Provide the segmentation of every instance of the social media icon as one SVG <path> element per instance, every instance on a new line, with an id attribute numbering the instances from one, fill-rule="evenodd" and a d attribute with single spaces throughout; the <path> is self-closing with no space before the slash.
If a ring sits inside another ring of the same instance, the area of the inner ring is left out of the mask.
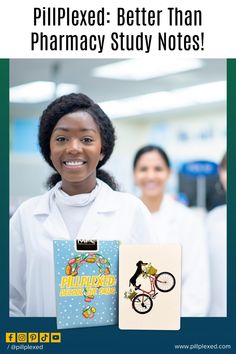
<path id="1" fill-rule="evenodd" d="M 42 343 L 49 343 L 50 339 L 50 334 L 47 332 L 40 332 L 39 337 L 39 341 Z"/>
<path id="2" fill-rule="evenodd" d="M 16 333 L 6 332 L 6 343 L 15 343 L 16 341 Z"/>
<path id="3" fill-rule="evenodd" d="M 51 342 L 58 343 L 62 342 L 61 341 L 61 333 L 53 333 L 52 331 L 51 336 Z"/>
<path id="4" fill-rule="evenodd" d="M 33 342 L 34 343 L 38 342 L 38 333 L 34 333 L 30 332 L 28 334 L 28 342 Z"/>
<path id="5" fill-rule="evenodd" d="M 17 334 L 17 342 L 26 343 L 27 341 L 27 333 L 24 333 L 20 332 L 18 333 Z"/>

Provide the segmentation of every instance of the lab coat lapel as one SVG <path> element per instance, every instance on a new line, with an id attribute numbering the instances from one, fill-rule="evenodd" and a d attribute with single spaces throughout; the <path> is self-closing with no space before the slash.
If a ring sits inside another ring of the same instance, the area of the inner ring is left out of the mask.
<path id="1" fill-rule="evenodd" d="M 82 224 L 78 234 L 78 238 L 83 239 L 83 238 L 86 239 L 95 237 L 100 225 L 100 219 L 98 216 L 98 212 L 96 208 L 96 205 L 92 205 L 87 214 Z"/>
<path id="2" fill-rule="evenodd" d="M 162 203 L 160 211 L 161 213 L 162 227 L 164 234 L 172 239 L 176 234 L 177 230 L 176 229 L 176 216 L 174 207 L 174 203 L 175 203 L 173 199 L 169 194 L 165 195 Z"/>
<path id="3" fill-rule="evenodd" d="M 101 181 L 100 182 L 102 185 L 101 190 L 88 212 L 80 229 L 78 236 L 79 238 L 102 237 L 103 235 L 98 233 L 99 230 L 104 229 L 104 219 L 103 217 L 105 214 L 115 212 L 119 207 L 119 203 L 117 202 L 117 198 L 114 198 L 114 192 L 108 185 Z"/>
<path id="4" fill-rule="evenodd" d="M 53 189 L 43 195 L 34 213 L 35 217 L 39 218 L 45 230 L 50 236 L 53 240 L 56 239 L 70 239 L 69 234 L 69 233 L 66 227 L 63 219 L 60 212 L 57 207 L 55 203 L 52 199 L 53 199 Z"/>
<path id="5" fill-rule="evenodd" d="M 88 212 L 82 224 L 77 237 L 84 238 L 97 237 L 98 231 L 101 227 L 103 216 L 101 216 L 105 213 L 113 212 L 119 208 L 119 203 L 117 202 L 117 198 L 114 198 L 114 192 L 108 185 L 101 181 L 100 182 L 102 185 L 101 190 Z M 43 218 L 42 223 L 45 229 L 50 236 L 54 239 L 70 239 L 70 236 L 62 217 L 60 212 L 57 207 L 53 198 L 53 188 L 42 197 L 40 202 L 34 213 L 36 217 Z"/>
<path id="6" fill-rule="evenodd" d="M 52 211 L 45 220 L 43 224 L 43 225 L 45 229 L 53 238 L 54 239 L 70 239 L 68 230 L 67 229 L 61 214 L 56 205 L 53 205 L 53 209 Z"/>

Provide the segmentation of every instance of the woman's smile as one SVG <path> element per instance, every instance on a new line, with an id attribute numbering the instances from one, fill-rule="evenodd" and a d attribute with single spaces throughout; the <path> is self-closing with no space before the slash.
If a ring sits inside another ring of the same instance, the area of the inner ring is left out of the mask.
<path id="1" fill-rule="evenodd" d="M 66 168 L 73 169 L 79 169 L 86 164 L 86 161 L 80 159 L 76 160 L 72 159 L 74 160 L 67 159 L 62 162 L 65 166 Z"/>
<path id="2" fill-rule="evenodd" d="M 148 182 L 144 183 L 144 185 L 145 189 L 152 191 L 150 190 L 156 190 L 158 188 L 159 184 L 156 182 Z"/>

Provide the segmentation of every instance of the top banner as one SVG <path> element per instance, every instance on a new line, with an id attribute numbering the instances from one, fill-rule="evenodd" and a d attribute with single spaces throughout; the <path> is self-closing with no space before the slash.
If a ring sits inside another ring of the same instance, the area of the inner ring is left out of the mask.
<path id="1" fill-rule="evenodd" d="M 23 0 L 2 2 L 0 6 L 0 58 L 125 58 L 153 56 L 168 56 L 212 58 L 231 58 L 236 57 L 234 18 L 235 0 L 229 0 L 225 3 L 202 0 L 195 1 L 187 0 L 146 1 L 142 0 L 133 0 L 129 1 L 89 0 L 84 2 L 73 0 L 64 1 L 60 0 Z"/>

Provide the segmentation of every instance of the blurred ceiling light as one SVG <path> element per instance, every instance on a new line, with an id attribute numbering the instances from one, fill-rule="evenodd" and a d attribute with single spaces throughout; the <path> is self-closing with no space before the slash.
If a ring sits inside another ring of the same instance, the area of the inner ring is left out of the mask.
<path id="1" fill-rule="evenodd" d="M 124 60 L 110 64 L 94 68 L 92 72 L 93 76 L 113 79 L 124 80 L 145 80 L 149 79 L 191 70 L 197 69 L 203 66 L 203 62 L 198 59 L 186 59 L 158 58 L 151 58 L 147 59 L 134 59 Z"/>
<path id="2" fill-rule="evenodd" d="M 32 82 L 10 88 L 10 101 L 12 102 L 25 103 L 35 103 L 39 102 L 46 101 L 51 98 L 55 91 L 55 85 L 53 82 L 45 81 L 35 81 L 37 82 Z"/>
<path id="3" fill-rule="evenodd" d="M 209 103 L 226 100 L 226 81 L 219 81 L 185 88 L 166 92 L 157 92 L 149 94 L 132 97 L 115 101 L 108 101 L 100 103 L 103 110 L 112 118 L 116 118 L 129 117 L 148 113 L 164 111 L 207 103 Z"/>
<path id="4" fill-rule="evenodd" d="M 196 103 L 204 103 L 221 101 L 226 100 L 226 81 L 220 81 L 216 82 L 213 82 L 205 84 L 197 85 L 174 91 L 171 91 L 177 95 L 186 96 L 184 97 L 188 100 L 194 101 Z"/>
<path id="5" fill-rule="evenodd" d="M 77 93 L 79 88 L 79 86 L 74 84 L 62 83 L 61 83 L 57 85 L 56 90 L 56 96 L 59 97 L 63 95 L 64 95 L 72 93 Z"/>
<path id="6" fill-rule="evenodd" d="M 71 84 L 61 83 L 57 85 L 53 82 L 49 81 L 36 81 L 10 88 L 10 102 L 17 103 L 37 103 L 50 100 L 59 96 L 73 92 L 78 92 L 78 85 Z"/>

